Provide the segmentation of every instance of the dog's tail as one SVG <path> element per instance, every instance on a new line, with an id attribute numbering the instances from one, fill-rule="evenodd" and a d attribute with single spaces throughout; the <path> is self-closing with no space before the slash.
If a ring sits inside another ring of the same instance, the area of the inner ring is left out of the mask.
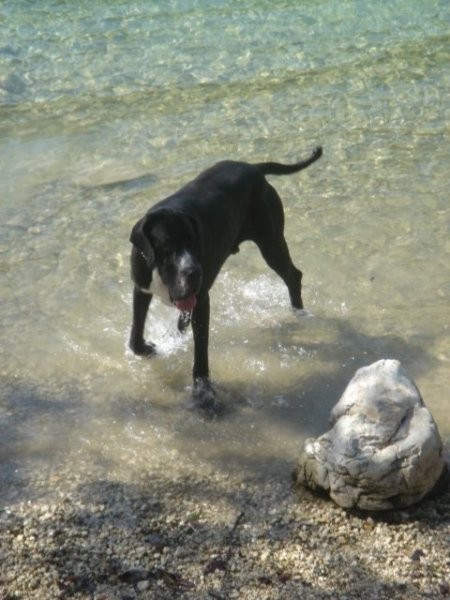
<path id="1" fill-rule="evenodd" d="M 322 147 L 318 146 L 313 151 L 311 155 L 308 159 L 289 165 L 285 165 L 280 163 L 272 162 L 258 163 L 253 165 L 257 168 L 265 175 L 288 175 L 299 171 L 309 166 L 322 156 Z"/>

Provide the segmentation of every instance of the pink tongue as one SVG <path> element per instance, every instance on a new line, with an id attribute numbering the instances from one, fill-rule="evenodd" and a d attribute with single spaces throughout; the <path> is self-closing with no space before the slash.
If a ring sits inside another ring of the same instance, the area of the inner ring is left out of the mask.
<path id="1" fill-rule="evenodd" d="M 174 302 L 175 306 L 181 311 L 186 312 L 192 311 L 196 305 L 197 301 L 195 294 L 193 294 L 187 298 L 180 300 Z"/>

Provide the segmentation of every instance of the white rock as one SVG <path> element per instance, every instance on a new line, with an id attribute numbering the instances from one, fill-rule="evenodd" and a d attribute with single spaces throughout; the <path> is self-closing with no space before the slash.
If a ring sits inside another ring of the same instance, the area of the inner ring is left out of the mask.
<path id="1" fill-rule="evenodd" d="M 345 508 L 355 507 L 367 510 L 379 510 L 405 507 L 420 501 L 436 484 L 443 472 L 445 465 L 442 453 L 442 443 L 434 420 L 426 407 L 416 386 L 396 360 L 381 360 L 371 365 L 358 370 L 331 413 L 332 429 L 318 438 L 306 440 L 296 471 L 297 482 L 314 489 L 322 489 L 327 491 L 336 503 Z"/>

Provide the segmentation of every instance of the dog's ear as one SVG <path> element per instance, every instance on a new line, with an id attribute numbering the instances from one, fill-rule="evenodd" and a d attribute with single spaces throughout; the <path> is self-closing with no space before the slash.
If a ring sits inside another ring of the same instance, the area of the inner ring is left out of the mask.
<path id="1" fill-rule="evenodd" d="M 145 217 L 135 224 L 131 232 L 130 237 L 130 241 L 143 255 L 146 259 L 149 264 L 154 261 L 154 254 L 153 249 L 147 234 L 148 219 Z"/>

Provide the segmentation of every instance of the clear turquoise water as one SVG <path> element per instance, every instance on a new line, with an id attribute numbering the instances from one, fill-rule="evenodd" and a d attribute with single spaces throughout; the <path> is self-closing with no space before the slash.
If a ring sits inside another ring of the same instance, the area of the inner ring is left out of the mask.
<path id="1" fill-rule="evenodd" d="M 417 382 L 447 444 L 450 440 L 448 402 L 450 349 L 449 336 L 449 241 L 450 5 L 447 0 L 370 2 L 344 0 L 261 2 L 180 1 L 171 2 L 10 2 L 0 2 L 0 374 L 0 440 L 2 492 L 27 494 L 37 470 L 46 477 L 68 464 L 123 476 L 143 468 L 241 470 L 245 476 L 286 476 L 304 437 L 325 430 L 329 411 L 357 367 L 383 357 L 399 358 Z M 213 290 L 211 371 L 231 410 L 221 422 L 205 423 L 183 406 L 189 394 L 192 342 L 175 334 L 175 313 L 155 303 L 149 321 L 149 335 L 160 346 L 160 357 L 145 363 L 125 351 L 131 313 L 128 264 L 130 226 L 153 203 L 218 159 L 297 160 L 319 143 L 325 147 L 322 160 L 300 175 L 273 180 L 285 204 L 290 252 L 304 273 L 307 318 L 298 319 L 289 312 L 286 291 L 250 245 L 229 261 Z"/>

